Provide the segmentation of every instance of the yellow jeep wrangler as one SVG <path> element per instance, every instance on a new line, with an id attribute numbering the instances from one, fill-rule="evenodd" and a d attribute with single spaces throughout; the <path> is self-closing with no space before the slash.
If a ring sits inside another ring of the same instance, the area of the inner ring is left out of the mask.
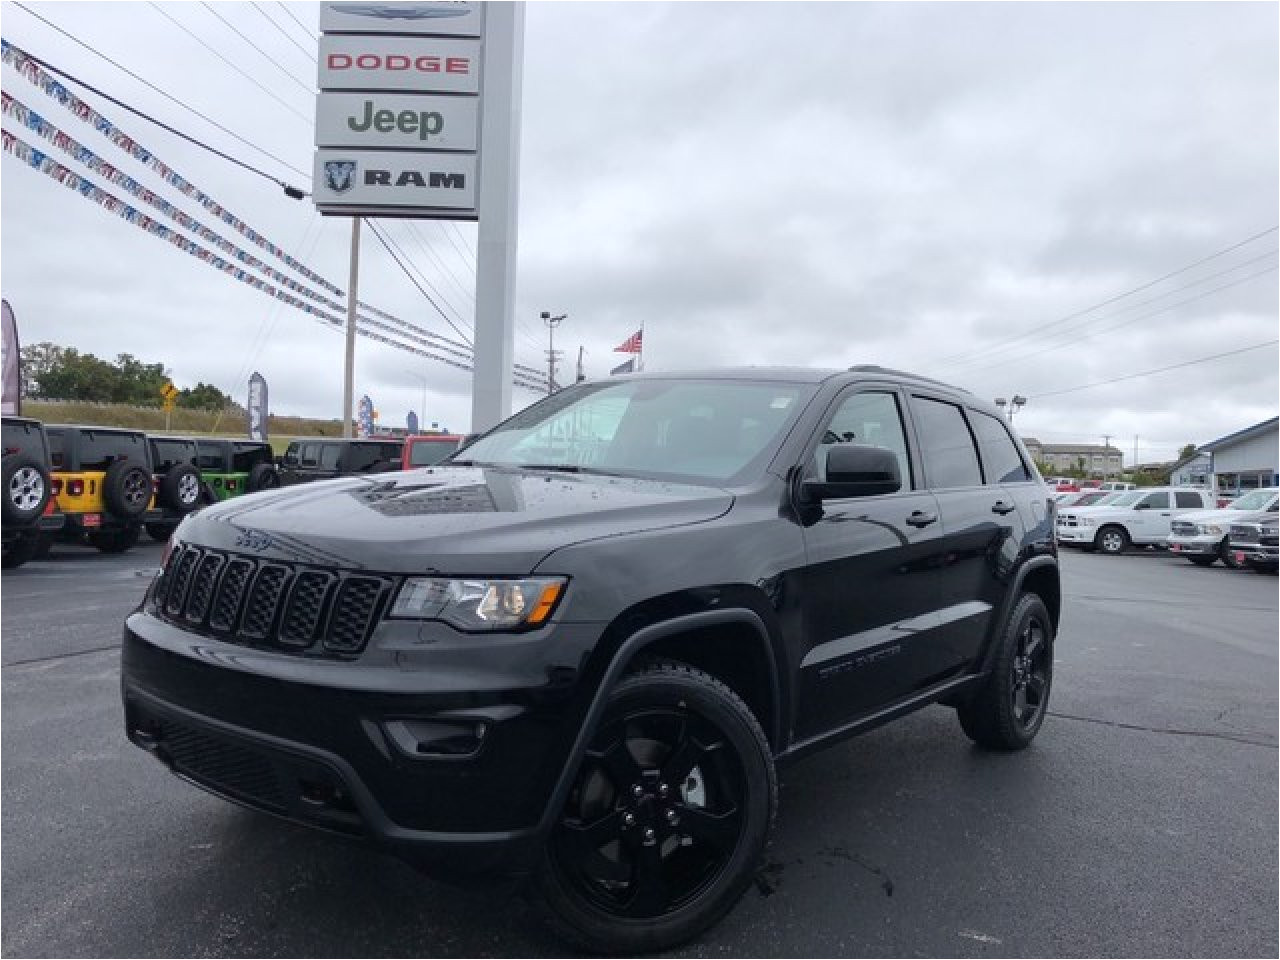
<path id="1" fill-rule="evenodd" d="M 59 538 L 65 541 L 88 544 L 108 553 L 122 552 L 135 545 L 145 521 L 161 518 L 162 512 L 155 509 L 155 493 L 150 451 L 146 435 L 140 431 L 90 426 L 55 425 L 47 427 L 52 465 L 52 487 L 59 508 L 67 518 Z"/>

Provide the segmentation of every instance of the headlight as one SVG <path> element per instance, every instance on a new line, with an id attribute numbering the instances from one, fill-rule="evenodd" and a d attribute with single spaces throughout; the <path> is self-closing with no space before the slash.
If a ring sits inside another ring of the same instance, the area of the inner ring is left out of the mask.
<path id="1" fill-rule="evenodd" d="M 391 618 L 443 621 L 463 631 L 496 631 L 538 626 L 546 621 L 564 591 L 566 578 L 495 579 L 491 580 L 427 578 L 406 578 L 400 588 L 390 613 Z"/>
<path id="2" fill-rule="evenodd" d="M 1209 524 L 1198 525 L 1199 533 L 1208 535 L 1219 536 L 1223 534 L 1222 528 L 1218 526 Z"/>

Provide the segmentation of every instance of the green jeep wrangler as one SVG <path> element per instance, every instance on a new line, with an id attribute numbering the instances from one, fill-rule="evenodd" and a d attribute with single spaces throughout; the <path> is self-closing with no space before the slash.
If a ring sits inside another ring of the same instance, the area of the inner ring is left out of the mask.
<path id="1" fill-rule="evenodd" d="M 144 527 L 151 538 L 162 542 L 166 541 L 184 517 L 204 504 L 214 502 L 215 498 L 203 488 L 201 473 L 197 466 L 198 448 L 195 439 L 182 437 L 148 436 L 153 467 L 158 517 L 149 515 Z"/>
<path id="2" fill-rule="evenodd" d="M 261 490 L 274 489 L 280 486 L 280 476 L 275 464 L 273 451 L 269 443 L 256 441 L 207 438 L 198 438 L 196 442 L 198 453 L 197 462 L 206 490 L 206 497 L 219 501 Z"/>

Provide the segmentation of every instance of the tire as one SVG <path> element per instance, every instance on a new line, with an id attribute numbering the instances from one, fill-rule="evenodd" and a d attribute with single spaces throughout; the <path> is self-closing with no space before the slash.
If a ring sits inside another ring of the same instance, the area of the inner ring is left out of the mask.
<path id="1" fill-rule="evenodd" d="M 690 940 L 715 924 L 734 906 L 752 882 L 768 841 L 777 805 L 777 782 L 771 750 L 761 727 L 744 702 L 721 681 L 681 663 L 657 662 L 623 678 L 613 691 L 562 812 L 543 853 L 534 889 L 547 920 L 562 936 L 593 951 L 637 953 L 662 951 Z"/>
<path id="2" fill-rule="evenodd" d="M 200 472 L 190 463 L 175 464 L 165 475 L 160 482 L 158 499 L 161 504 L 184 514 L 192 512 L 200 506 L 202 493 Z"/>
<path id="3" fill-rule="evenodd" d="M 1224 537 L 1220 544 L 1218 554 L 1224 565 L 1230 569 L 1241 569 L 1242 565 L 1236 561 L 1230 546 L 1228 538 Z"/>
<path id="4" fill-rule="evenodd" d="M 1190 556 L 1186 559 L 1197 566 L 1206 567 L 1212 566 L 1218 559 L 1216 556 L 1210 555 L 1208 556 Z"/>
<path id="5" fill-rule="evenodd" d="M 1009 751 L 1023 749 L 1031 743 L 1043 723 L 1052 687 L 1054 630 L 1051 619 L 1041 597 L 1032 593 L 1024 593 L 1016 602 L 1000 639 L 991 674 L 979 691 L 957 710 L 962 729 L 976 743 L 989 749 Z"/>
<path id="6" fill-rule="evenodd" d="M 166 542 L 170 538 L 177 527 L 176 523 L 153 522 L 145 523 L 145 530 L 150 538 L 158 542 Z"/>
<path id="7" fill-rule="evenodd" d="M 247 491 L 252 492 L 279 488 L 281 484 L 279 472 L 274 465 L 267 463 L 259 463 L 253 467 L 248 476 L 246 483 Z"/>
<path id="8" fill-rule="evenodd" d="M 3 510 L 3 518 L 6 523 L 19 524 L 31 523 L 39 518 L 47 505 L 51 492 L 50 476 L 47 470 L 35 457 L 18 453 L 4 456 L 2 472 L 3 496 L 0 500 Z"/>
<path id="9" fill-rule="evenodd" d="M 141 526 L 131 525 L 120 530 L 104 531 L 88 534 L 87 539 L 89 544 L 104 553 L 117 554 L 125 552 L 137 544 L 141 533 Z"/>
<path id="10" fill-rule="evenodd" d="M 109 465 L 103 481 L 103 498 L 107 510 L 115 516 L 125 519 L 133 519 L 141 516 L 148 508 L 153 492 L 154 482 L 150 473 L 140 465 L 118 460 Z"/>
<path id="11" fill-rule="evenodd" d="M 1094 545 L 1100 552 L 1111 555 L 1121 555 L 1132 545 L 1128 533 L 1123 527 L 1113 524 L 1102 527 L 1095 537 Z"/>
<path id="12" fill-rule="evenodd" d="M 36 557 L 39 550 L 39 536 L 24 534 L 3 544 L 3 551 L 0 555 L 0 566 L 4 569 L 12 569 L 23 565 Z"/>
<path id="13" fill-rule="evenodd" d="M 1245 561 L 1247 567 L 1255 573 L 1264 574 L 1276 574 L 1278 569 L 1278 564 L 1255 560 L 1250 558 Z"/>

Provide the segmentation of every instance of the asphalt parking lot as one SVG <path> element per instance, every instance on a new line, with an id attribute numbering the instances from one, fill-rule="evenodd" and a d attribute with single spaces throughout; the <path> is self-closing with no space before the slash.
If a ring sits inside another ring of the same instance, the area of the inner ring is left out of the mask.
<path id="1" fill-rule="evenodd" d="M 932 708 L 784 770 L 777 838 L 756 885 L 723 924 L 680 956 L 783 956 L 1275 956 L 1277 952 L 1277 582 L 1274 577 L 1193 565 L 1165 555 L 1113 557 L 1065 553 L 1062 563 L 1065 600 L 1050 717 L 1030 751 L 996 756 L 971 747 L 948 708 Z M 160 547 L 148 543 L 120 557 L 61 547 L 47 560 L 3 573 L 2 590 L 3 899 L 2 948 L 4 956 L 543 956 L 565 952 L 520 903 L 456 892 L 370 851 L 236 808 L 180 782 L 123 738 L 118 687 L 118 630 L 159 562 Z"/>

